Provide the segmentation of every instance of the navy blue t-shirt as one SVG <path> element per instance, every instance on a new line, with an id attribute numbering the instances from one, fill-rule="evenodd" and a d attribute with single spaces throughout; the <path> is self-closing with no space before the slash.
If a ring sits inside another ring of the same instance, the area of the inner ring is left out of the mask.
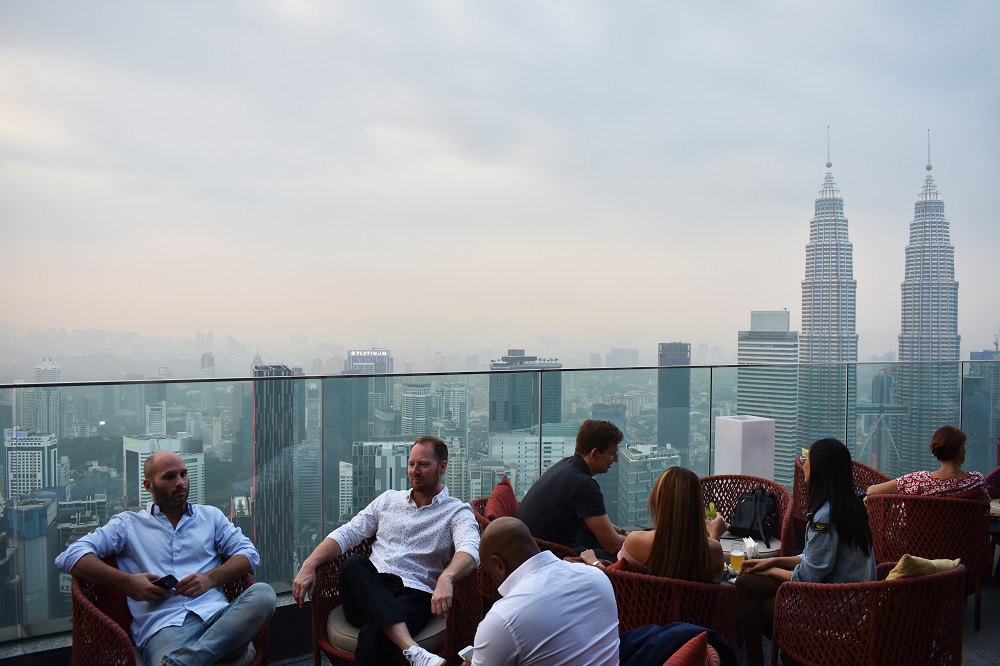
<path id="1" fill-rule="evenodd" d="M 576 546 L 578 533 L 583 525 L 583 519 L 587 517 L 605 515 L 606 511 L 601 490 L 597 482 L 591 475 L 585 460 L 581 456 L 574 454 L 555 463 L 531 486 L 520 505 L 517 518 L 526 524 L 534 537 L 564 545 L 571 548 Z"/>

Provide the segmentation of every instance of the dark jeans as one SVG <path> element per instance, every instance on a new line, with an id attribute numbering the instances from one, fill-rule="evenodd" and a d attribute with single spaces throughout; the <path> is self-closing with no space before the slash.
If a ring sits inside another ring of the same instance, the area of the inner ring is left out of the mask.
<path id="1" fill-rule="evenodd" d="M 739 622 L 746 648 L 748 666 L 763 666 L 762 636 L 766 635 L 770 639 L 773 630 L 774 604 L 777 589 L 783 582 L 768 575 L 744 573 L 736 577 L 736 587 Z"/>
<path id="2" fill-rule="evenodd" d="M 593 533 L 584 526 L 578 531 L 574 548 L 577 553 L 581 553 L 585 550 L 592 549 L 595 551 L 595 556 L 599 559 L 613 561 L 617 561 L 618 553 L 609 553 L 606 551 Z"/>
<path id="3" fill-rule="evenodd" d="M 355 663 L 361 666 L 381 666 L 391 662 L 401 651 L 382 633 L 382 627 L 399 623 L 405 623 L 411 635 L 415 635 L 425 628 L 431 617 L 431 593 L 405 587 L 399 575 L 379 573 L 366 556 L 355 554 L 348 558 L 340 568 L 338 575 L 338 582 L 346 619 L 353 625 L 360 628 Z"/>

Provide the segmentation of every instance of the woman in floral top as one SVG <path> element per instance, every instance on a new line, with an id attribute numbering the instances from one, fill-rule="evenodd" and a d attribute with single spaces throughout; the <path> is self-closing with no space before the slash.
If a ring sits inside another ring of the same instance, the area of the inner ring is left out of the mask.
<path id="1" fill-rule="evenodd" d="M 930 450 L 939 461 L 939 469 L 933 472 L 919 471 L 904 475 L 897 479 L 870 486 L 867 491 L 868 494 L 912 494 L 946 496 L 958 495 L 971 499 L 981 499 L 989 501 L 989 496 L 984 487 L 984 476 L 978 471 L 967 472 L 960 469 L 966 458 L 966 434 L 957 427 L 946 425 L 935 431 L 930 444 Z"/>

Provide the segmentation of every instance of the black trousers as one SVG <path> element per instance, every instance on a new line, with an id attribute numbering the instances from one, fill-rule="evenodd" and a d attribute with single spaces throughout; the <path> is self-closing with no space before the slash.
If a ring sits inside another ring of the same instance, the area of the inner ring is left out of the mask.
<path id="1" fill-rule="evenodd" d="M 741 573 L 736 580 L 737 606 L 740 626 L 746 649 L 748 666 L 763 666 L 762 636 L 772 636 L 776 592 L 782 581 L 773 577 L 761 574 Z"/>
<path id="2" fill-rule="evenodd" d="M 399 623 L 405 623 L 411 635 L 415 635 L 425 628 L 431 618 L 431 593 L 405 587 L 399 575 L 379 573 L 366 556 L 355 554 L 348 558 L 339 569 L 338 580 L 346 620 L 360 629 L 355 659 L 358 666 L 383 666 L 400 654 L 400 650 L 382 633 L 382 627 Z"/>

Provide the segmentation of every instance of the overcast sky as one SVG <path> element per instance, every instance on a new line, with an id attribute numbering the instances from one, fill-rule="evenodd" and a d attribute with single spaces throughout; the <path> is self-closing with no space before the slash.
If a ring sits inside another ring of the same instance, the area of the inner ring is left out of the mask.
<path id="1" fill-rule="evenodd" d="M 990 346 L 1000 325 L 997 202 L 1000 102 L 999 2 L 989 0 L 808 3 L 799 1 L 629 2 L 311 2 L 63 2 L 13 0 L 0 4 L 0 197 L 5 299 L 0 321 L 30 328 L 67 327 L 188 336 L 196 329 L 253 341 L 308 335 L 311 341 L 459 352 L 535 345 L 540 337 L 595 351 L 674 340 L 736 348 L 736 330 L 749 328 L 750 310 L 788 308 L 798 330 L 809 219 L 826 170 L 828 124 L 832 129 L 832 171 L 841 189 L 854 252 L 861 359 L 896 348 L 905 244 L 927 161 L 926 129 L 931 128 L 931 156 L 955 247 L 963 354 Z"/>

